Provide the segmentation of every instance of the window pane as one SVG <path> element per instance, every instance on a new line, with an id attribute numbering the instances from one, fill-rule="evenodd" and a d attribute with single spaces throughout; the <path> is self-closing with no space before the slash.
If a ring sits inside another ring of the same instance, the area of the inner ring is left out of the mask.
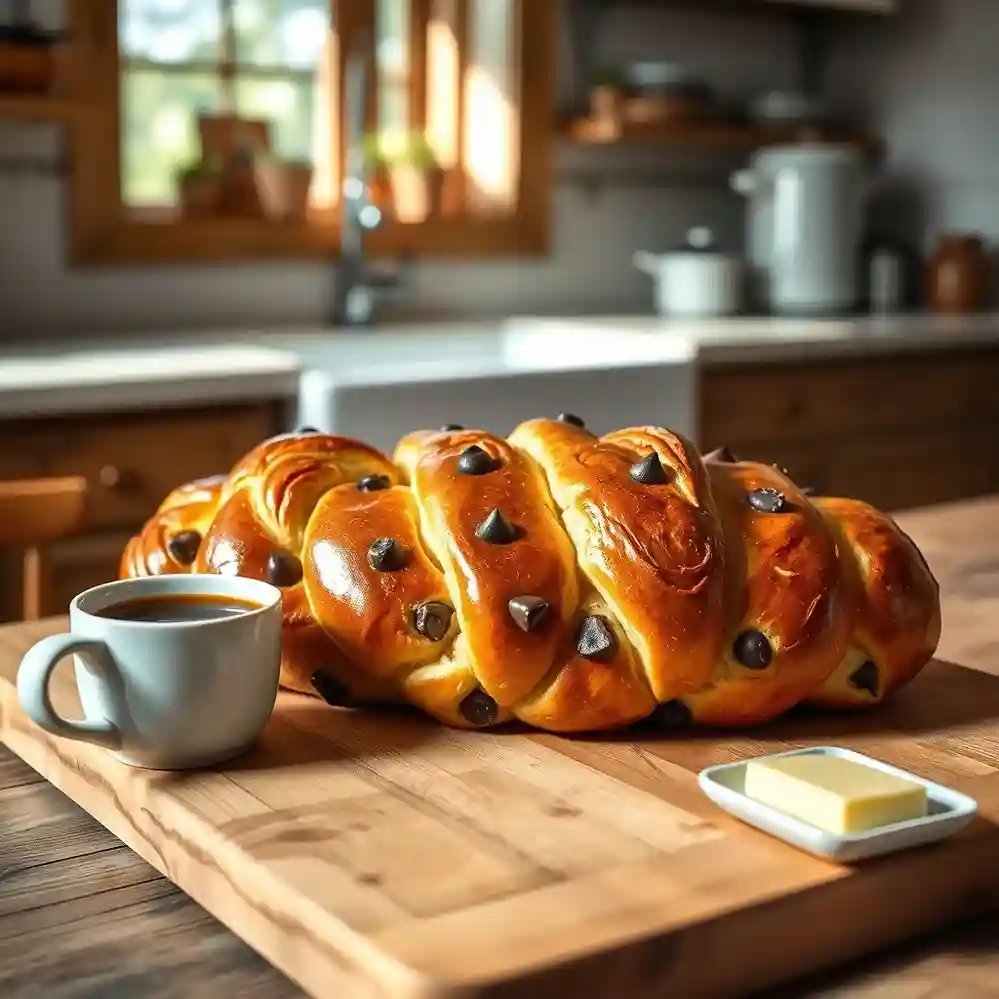
<path id="1" fill-rule="evenodd" d="M 136 206 L 171 205 L 177 202 L 174 179 L 176 168 L 197 157 L 200 151 L 197 124 L 198 113 L 219 109 L 219 84 L 215 75 L 135 70 L 122 73 L 122 196 L 125 204 Z"/>
<path id="2" fill-rule="evenodd" d="M 139 58 L 168 63 L 199 61 L 213 62 L 218 58 L 221 33 L 220 20 L 220 4 L 214 0 L 119 0 L 119 39 L 123 58 Z"/>
<path id="3" fill-rule="evenodd" d="M 383 143 L 390 145 L 400 143 L 410 124 L 408 83 L 409 69 L 409 40 L 410 0 L 377 0 L 376 15 L 376 56 L 378 79 L 377 111 L 379 131 Z"/>
<path id="4" fill-rule="evenodd" d="M 410 93 L 407 84 L 388 84 L 382 83 L 379 93 L 379 129 L 385 145 L 390 148 L 404 140 L 409 118 Z"/>
<path id="5" fill-rule="evenodd" d="M 330 0 L 234 0 L 234 17 L 236 28 L 236 58 L 238 62 L 254 66 L 278 66 L 313 71 L 323 54 L 330 30 Z"/>
<path id="6" fill-rule="evenodd" d="M 283 158 L 312 161 L 313 157 L 313 89 L 311 83 L 288 80 L 265 80 L 242 77 L 236 79 L 236 109 L 242 116 L 267 120 L 270 126 L 271 149 Z"/>
<path id="7" fill-rule="evenodd" d="M 409 21 L 410 17 L 410 0 L 378 0 L 376 11 L 377 49 L 377 61 L 380 74 L 393 75 L 404 75 L 408 70 Z"/>
<path id="8" fill-rule="evenodd" d="M 518 4 L 528 0 L 473 0 L 470 7 L 468 76 L 466 82 L 466 110 L 465 155 L 469 184 L 469 206 L 481 212 L 506 211 L 514 205 L 518 180 L 519 68 L 520 61 L 515 27 Z"/>
<path id="9" fill-rule="evenodd" d="M 427 32 L 427 134 L 444 169 L 453 169 L 459 163 L 459 119 L 461 106 L 460 95 L 461 83 L 458 29 L 459 19 L 459 0 L 434 0 Z"/>

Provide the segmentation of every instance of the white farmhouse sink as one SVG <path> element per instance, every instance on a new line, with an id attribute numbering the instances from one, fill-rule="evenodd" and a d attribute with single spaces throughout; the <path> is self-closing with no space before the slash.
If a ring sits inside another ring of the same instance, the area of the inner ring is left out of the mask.
<path id="1" fill-rule="evenodd" d="M 266 336 L 260 341 L 295 353 L 303 368 L 295 423 L 358 438 L 390 453 L 401 436 L 411 431 L 455 422 L 506 436 L 521 420 L 566 412 L 577 413 L 595 433 L 644 424 L 664 425 L 694 438 L 696 431 L 694 353 L 688 341 L 668 336 L 555 328 L 512 320 L 504 323 L 418 325 Z"/>

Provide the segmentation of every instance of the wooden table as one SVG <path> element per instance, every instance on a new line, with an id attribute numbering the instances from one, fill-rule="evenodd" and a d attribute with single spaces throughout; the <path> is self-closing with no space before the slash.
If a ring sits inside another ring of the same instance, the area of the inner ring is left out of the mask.
<path id="1" fill-rule="evenodd" d="M 192 999 L 202 996 L 242 999 L 301 999 L 303 993 L 53 787 L 0 746 L 0 997 L 7 999 Z M 944 631 L 939 656 L 999 675 L 999 497 L 911 512 L 898 518 L 924 551 L 939 578 L 944 596 Z M 843 970 L 768 993 L 766 999 L 859 997 L 863 999 L 972 999 L 999 995 L 999 915 Z"/>

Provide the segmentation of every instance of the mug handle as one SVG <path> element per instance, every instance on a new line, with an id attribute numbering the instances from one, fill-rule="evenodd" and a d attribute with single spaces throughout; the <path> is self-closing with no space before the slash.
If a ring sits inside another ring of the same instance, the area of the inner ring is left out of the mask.
<path id="1" fill-rule="evenodd" d="M 66 656 L 77 653 L 88 653 L 97 657 L 102 663 L 109 660 L 109 650 L 103 641 L 83 638 L 70 634 L 57 634 L 42 639 L 25 654 L 19 667 L 17 678 L 17 689 L 21 706 L 30 719 L 44 730 L 60 737 L 91 743 L 113 750 L 122 748 L 120 730 L 108 720 L 94 721 L 67 719 L 57 713 L 52 705 L 49 690 L 51 676 L 57 664 Z"/>

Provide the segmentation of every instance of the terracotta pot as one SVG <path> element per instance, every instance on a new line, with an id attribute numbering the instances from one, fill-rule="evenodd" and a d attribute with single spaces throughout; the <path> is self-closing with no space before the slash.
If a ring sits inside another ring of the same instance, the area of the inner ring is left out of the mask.
<path id="1" fill-rule="evenodd" d="M 379 208 L 385 217 L 390 218 L 394 216 L 394 194 L 389 171 L 383 167 L 371 168 L 368 181 L 368 196 L 372 204 Z"/>
<path id="2" fill-rule="evenodd" d="M 301 222 L 306 218 L 314 170 L 311 164 L 305 163 L 272 161 L 264 160 L 256 165 L 260 194 L 264 210 L 268 217 L 282 222 Z"/>
<path id="3" fill-rule="evenodd" d="M 990 295 L 990 262 L 982 239 L 974 234 L 948 233 L 940 236 L 935 253 L 928 263 L 927 274 L 927 299 L 930 310 L 939 313 L 967 313 L 982 310 L 988 303 Z"/>
<path id="4" fill-rule="evenodd" d="M 466 192 L 467 188 L 465 171 L 463 167 L 457 166 L 444 172 L 442 184 L 441 203 L 441 214 L 445 217 L 460 217 L 466 210 Z"/>
<path id="5" fill-rule="evenodd" d="M 21 39 L 11 28 L 4 34 L 0 34 L 0 92 L 29 93 L 33 94 L 46 93 L 52 89 L 56 75 L 56 49 L 54 43 L 43 37 Z"/>
<path id="6" fill-rule="evenodd" d="M 389 172 L 393 196 L 395 217 L 399 222 L 410 223 L 420 222 L 440 214 L 444 174 L 441 170 L 426 170 L 406 165 L 392 166 Z"/>
<path id="7" fill-rule="evenodd" d="M 182 214 L 187 218 L 202 218 L 214 216 L 219 213 L 222 194 L 220 176 L 215 173 L 203 173 L 186 176 L 179 184 L 179 195 Z"/>
<path id="8" fill-rule="evenodd" d="M 613 126 L 619 126 L 622 119 L 622 113 L 624 105 L 624 94 L 620 88 L 607 85 L 599 85 L 593 87 L 590 92 L 590 115 L 593 120 Z"/>
<path id="9" fill-rule="evenodd" d="M 260 182 L 256 167 L 251 163 L 245 163 L 234 160 L 226 164 L 221 173 L 221 212 L 228 216 L 248 218 L 264 218 L 265 214 Z"/>
<path id="10" fill-rule="evenodd" d="M 263 120 L 246 119 L 230 114 L 218 114 L 216 115 L 200 115 L 198 119 L 198 130 L 202 157 L 207 160 L 227 161 L 239 155 L 254 155 L 268 152 L 270 148 L 269 123 Z"/>

